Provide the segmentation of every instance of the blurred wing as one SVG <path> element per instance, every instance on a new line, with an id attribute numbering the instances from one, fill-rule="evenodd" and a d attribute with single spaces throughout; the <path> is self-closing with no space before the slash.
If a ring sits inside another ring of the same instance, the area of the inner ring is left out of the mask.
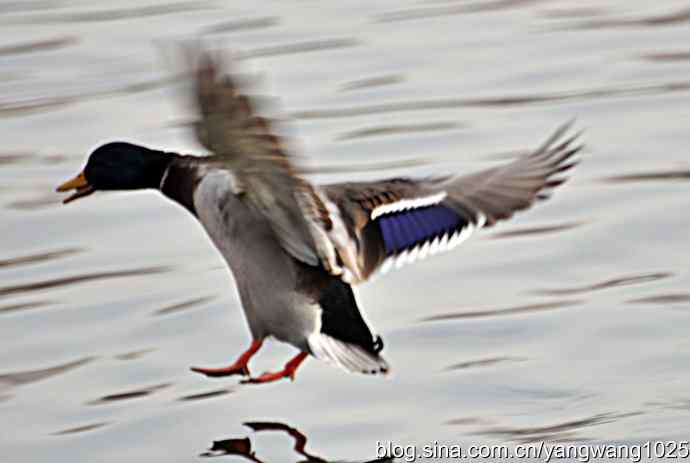
<path id="1" fill-rule="evenodd" d="M 238 86 L 230 75 L 221 75 L 222 63 L 219 58 L 190 47 L 185 50 L 194 70 L 195 82 L 195 97 L 198 108 L 199 118 L 195 125 L 197 140 L 213 154 L 208 160 L 209 165 L 232 171 L 236 184 L 233 189 L 242 195 L 242 199 L 262 213 L 267 218 L 284 249 L 300 261 L 313 265 L 320 264 L 313 239 L 299 201 L 300 195 L 311 195 L 311 185 L 296 174 L 279 138 L 273 133 L 267 120 L 256 115 L 251 100 L 239 91 Z"/>
<path id="2" fill-rule="evenodd" d="M 281 139 L 273 133 L 267 119 L 256 115 L 253 104 L 249 97 L 241 92 L 232 76 L 228 74 L 221 74 L 223 65 L 219 57 L 213 57 L 208 53 L 196 52 L 190 49 L 188 53 L 191 62 L 195 64 L 195 94 L 200 117 L 195 126 L 196 135 L 199 142 L 220 159 L 237 169 L 256 169 L 259 165 L 262 170 L 277 171 L 284 174 L 288 173 L 291 167 Z"/>
<path id="3" fill-rule="evenodd" d="M 528 208 L 535 200 L 547 198 L 550 189 L 563 183 L 566 179 L 554 177 L 576 165 L 573 156 L 582 146 L 572 146 L 577 136 L 565 137 L 569 124 L 557 130 L 539 149 L 510 163 L 469 175 L 438 179 L 413 180 L 401 178 L 384 181 L 336 184 L 321 187 L 333 225 L 328 235 L 337 255 L 333 262 L 342 261 L 343 273 L 352 282 L 365 281 L 376 269 L 387 270 L 394 262 L 397 267 L 420 258 L 453 248 L 462 242 L 475 230 L 508 218 L 517 211 Z"/>

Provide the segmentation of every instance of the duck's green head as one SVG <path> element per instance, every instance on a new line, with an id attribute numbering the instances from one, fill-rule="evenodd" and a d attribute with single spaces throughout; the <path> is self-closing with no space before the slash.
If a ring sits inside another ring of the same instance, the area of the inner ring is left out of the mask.
<path id="1" fill-rule="evenodd" d="M 154 150 L 138 145 L 122 142 L 113 142 L 101 146 L 92 152 L 83 171 L 74 178 L 57 187 L 58 192 L 76 190 L 73 194 L 65 199 L 62 203 L 66 203 L 88 195 L 98 190 L 130 190 L 152 188 L 158 188 L 165 171 L 173 156 L 171 153 Z"/>

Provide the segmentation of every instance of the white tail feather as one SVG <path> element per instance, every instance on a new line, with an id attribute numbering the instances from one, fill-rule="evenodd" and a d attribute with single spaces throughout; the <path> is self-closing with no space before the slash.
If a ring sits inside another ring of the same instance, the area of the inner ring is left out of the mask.
<path id="1" fill-rule="evenodd" d="M 333 364 L 349 372 L 368 374 L 386 374 L 389 370 L 388 364 L 381 356 L 369 353 L 360 347 L 356 345 L 343 342 L 323 333 L 314 333 L 308 337 L 308 343 L 313 355 L 317 358 Z"/>

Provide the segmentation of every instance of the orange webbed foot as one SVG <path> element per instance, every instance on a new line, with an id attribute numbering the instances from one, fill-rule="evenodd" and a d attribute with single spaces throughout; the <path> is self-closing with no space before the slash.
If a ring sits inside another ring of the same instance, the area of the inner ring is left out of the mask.
<path id="1" fill-rule="evenodd" d="M 251 374 L 247 365 L 238 365 L 234 364 L 228 367 L 218 368 L 213 368 L 191 367 L 190 370 L 194 372 L 206 375 L 208 377 L 221 377 L 237 375 L 248 376 Z"/>
<path id="2" fill-rule="evenodd" d="M 275 372 L 270 372 L 264 373 L 258 377 L 251 377 L 240 382 L 243 384 L 261 384 L 276 381 L 285 378 L 289 378 L 294 381 L 297 369 L 309 354 L 305 352 L 301 352 L 288 362 L 282 370 Z"/>
<path id="3" fill-rule="evenodd" d="M 254 340 L 249 348 L 230 366 L 219 368 L 211 368 L 191 367 L 190 370 L 211 377 L 220 377 L 236 375 L 249 376 L 250 372 L 248 367 L 248 363 L 251 358 L 260 348 L 262 344 L 262 340 Z"/>

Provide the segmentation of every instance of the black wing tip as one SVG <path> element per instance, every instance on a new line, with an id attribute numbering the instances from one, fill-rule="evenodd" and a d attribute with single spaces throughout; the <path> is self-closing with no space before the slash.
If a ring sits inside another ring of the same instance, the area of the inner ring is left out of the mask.
<path id="1" fill-rule="evenodd" d="M 390 372 L 390 368 L 386 362 L 379 356 L 375 358 L 381 362 L 377 367 L 369 369 L 365 369 L 359 370 L 361 374 L 367 375 L 378 376 L 376 375 L 387 376 Z"/>
<path id="2" fill-rule="evenodd" d="M 537 158 L 539 163 L 544 163 L 549 169 L 546 178 L 550 178 L 553 175 L 571 170 L 583 160 L 576 155 L 584 151 L 585 145 L 579 142 L 584 132 L 583 128 L 568 136 L 568 134 L 574 123 L 574 118 L 572 120 L 558 128 L 547 141 L 532 155 Z"/>
<path id="3" fill-rule="evenodd" d="M 554 189 L 571 179 L 568 175 L 560 176 L 558 174 L 568 173 L 575 167 L 581 163 L 582 158 L 577 155 L 583 151 L 585 145 L 579 142 L 584 132 L 583 128 L 571 134 L 570 133 L 575 123 L 575 117 L 568 121 L 557 128 L 556 130 L 547 140 L 532 156 L 536 158 L 537 162 L 545 166 L 547 170 L 544 176 L 544 183 L 534 197 L 538 201 L 543 201 L 550 198 Z"/>
<path id="4" fill-rule="evenodd" d="M 580 129 L 569 135 L 575 125 L 576 119 L 572 118 L 565 123 L 559 126 L 546 140 L 539 148 L 532 153 L 531 157 L 540 157 L 551 158 L 555 155 L 569 149 L 575 154 L 584 148 L 584 144 L 575 142 L 579 141 L 584 133 L 584 129 Z"/>

